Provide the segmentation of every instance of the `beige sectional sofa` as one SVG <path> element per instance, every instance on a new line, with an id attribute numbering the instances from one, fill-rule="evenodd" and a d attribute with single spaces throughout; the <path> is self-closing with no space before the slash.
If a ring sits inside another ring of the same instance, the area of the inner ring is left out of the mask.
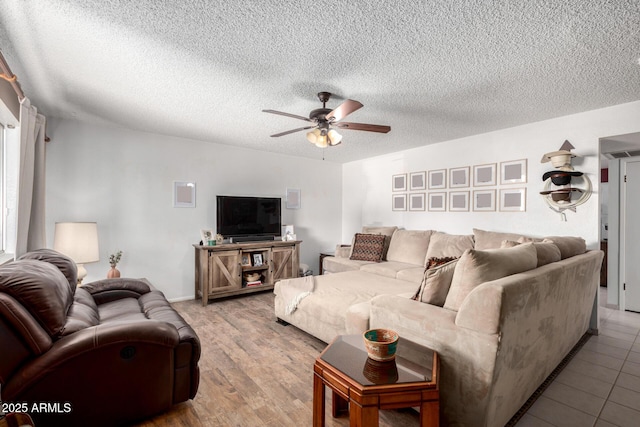
<path id="1" fill-rule="evenodd" d="M 323 266 L 327 274 L 311 279 L 294 279 L 278 282 L 274 288 L 276 318 L 294 325 L 328 343 L 337 335 L 360 333 L 369 328 L 382 327 L 394 329 L 404 338 L 420 343 L 439 352 L 441 356 L 441 419 L 444 426 L 502 426 L 511 418 L 588 330 L 597 290 L 603 255 L 602 251 L 587 251 L 584 240 L 574 237 L 550 237 L 543 240 L 507 233 L 497 233 L 474 229 L 472 234 L 460 236 L 427 230 L 401 230 L 394 227 L 363 228 L 363 234 L 386 234 L 383 261 L 377 262 L 350 259 L 350 248 L 338 250 L 335 257 L 326 257 Z M 455 257 L 441 265 L 424 269 L 431 258 Z M 299 298 L 292 298 L 300 286 Z"/>

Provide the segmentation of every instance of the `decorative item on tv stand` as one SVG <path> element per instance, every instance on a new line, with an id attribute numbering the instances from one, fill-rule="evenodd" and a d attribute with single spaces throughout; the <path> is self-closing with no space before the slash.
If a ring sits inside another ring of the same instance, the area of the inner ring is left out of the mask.
<path id="1" fill-rule="evenodd" d="M 294 231 L 294 226 L 292 225 L 282 225 L 282 231 L 281 233 L 282 241 L 293 241 L 297 240 L 297 237 Z"/>
<path id="2" fill-rule="evenodd" d="M 560 150 L 544 154 L 541 163 L 550 162 L 555 169 L 544 173 L 542 179 L 544 183 L 543 191 L 540 192 L 550 209 L 560 214 L 562 222 L 567 220 L 565 210 L 576 212 L 576 207 L 586 202 L 590 197 L 592 190 L 591 182 L 587 175 L 575 170 L 572 165 L 572 159 L 578 156 L 570 152 L 575 147 L 566 139 Z"/>
<path id="3" fill-rule="evenodd" d="M 109 262 L 112 268 L 108 271 L 107 278 L 119 278 L 121 275 L 120 271 L 116 268 L 117 264 L 120 262 L 122 254 L 122 250 L 121 252 L 120 250 L 115 253 L 110 255 Z"/>

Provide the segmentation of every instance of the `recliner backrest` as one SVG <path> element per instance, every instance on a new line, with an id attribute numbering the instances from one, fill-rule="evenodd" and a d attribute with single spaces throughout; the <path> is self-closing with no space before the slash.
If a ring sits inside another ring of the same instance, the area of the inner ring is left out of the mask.
<path id="1" fill-rule="evenodd" d="M 24 259 L 15 261 L 0 267 L 0 293 L 5 293 L 13 298 L 25 308 L 48 334 L 52 339 L 60 335 L 65 325 L 68 311 L 73 301 L 73 295 L 67 279 L 57 267 L 47 262 L 35 260 Z"/>

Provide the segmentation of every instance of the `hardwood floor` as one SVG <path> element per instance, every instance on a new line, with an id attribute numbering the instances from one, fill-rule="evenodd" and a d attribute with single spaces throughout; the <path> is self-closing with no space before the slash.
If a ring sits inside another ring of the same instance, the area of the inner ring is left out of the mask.
<path id="1" fill-rule="evenodd" d="M 269 426 L 312 426 L 313 372 L 313 362 L 327 344 L 291 326 L 284 326 L 275 322 L 272 291 L 212 302 L 204 308 L 199 300 L 179 302 L 172 304 L 198 333 L 202 346 L 202 353 L 199 365 L 201 370 L 200 387 L 194 400 L 176 406 L 169 412 L 137 424 L 144 427 L 161 426 L 244 426 L 248 427 Z M 411 408 L 406 410 L 380 411 L 380 426 L 419 426 L 419 414 Z M 327 390 L 326 412 L 326 426 L 349 426 L 349 416 L 333 419 L 330 412 L 330 394 Z"/>

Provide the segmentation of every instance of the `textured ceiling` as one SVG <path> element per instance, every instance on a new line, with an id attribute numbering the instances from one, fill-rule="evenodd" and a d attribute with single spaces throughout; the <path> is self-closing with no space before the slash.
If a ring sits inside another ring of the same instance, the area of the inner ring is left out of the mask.
<path id="1" fill-rule="evenodd" d="M 47 116 L 110 124 L 133 129 L 321 159 L 324 151 L 306 141 L 304 131 L 273 139 L 269 135 L 306 125 L 304 121 L 262 113 L 261 109 L 273 109 L 305 116 L 320 105 L 315 93 L 326 90 L 338 95 L 326 105 L 331 109 L 348 97 L 365 104 L 346 121 L 390 125 L 392 132 L 385 134 L 344 130 L 342 145 L 324 150 L 326 161 L 344 162 L 640 99 L 640 0 L 357 1 L 333 0 L 226 1 L 90 0 L 61 1 L 3 0 L 0 7 L 0 48 L 29 98 Z"/>

